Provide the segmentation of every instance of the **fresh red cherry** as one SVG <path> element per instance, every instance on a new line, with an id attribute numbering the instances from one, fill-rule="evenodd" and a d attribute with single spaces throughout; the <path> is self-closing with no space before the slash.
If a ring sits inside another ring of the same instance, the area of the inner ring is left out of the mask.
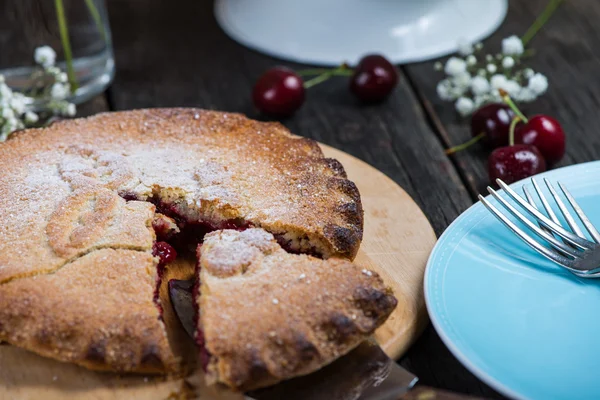
<path id="1" fill-rule="evenodd" d="M 515 115 L 508 105 L 501 103 L 491 103 L 480 108 L 471 116 L 471 131 L 473 138 L 483 133 L 485 134 L 481 140 L 488 148 L 496 148 L 509 145 L 509 130 L 511 122 Z"/>
<path id="2" fill-rule="evenodd" d="M 292 115 L 303 104 L 305 97 L 305 91 L 302 78 L 290 69 L 283 67 L 275 67 L 266 71 L 259 79 L 255 85 L 252 93 L 254 105 L 263 113 L 274 116 L 283 117 Z"/>
<path id="3" fill-rule="evenodd" d="M 380 102 L 390 94 L 398 82 L 398 74 L 397 70 L 385 57 L 375 54 L 364 56 L 358 63 L 350 80 L 350 91 L 362 101 L 368 103 Z"/>
<path id="4" fill-rule="evenodd" d="M 172 246 L 165 242 L 160 241 L 153 244 L 153 254 L 155 257 L 159 257 L 160 261 L 160 265 L 164 266 L 165 265 L 175 260 L 177 256 L 177 252 Z"/>
<path id="5" fill-rule="evenodd" d="M 546 169 L 546 163 L 541 153 L 535 146 L 522 144 L 517 145 L 501 147 L 494 150 L 490 155 L 488 161 L 488 170 L 490 182 L 494 183 L 498 178 L 509 184 L 545 171 Z"/>
<path id="6" fill-rule="evenodd" d="M 552 165 L 561 160 L 565 153 L 565 134 L 559 122 L 553 118 L 545 115 L 537 115 L 530 118 L 526 124 L 517 127 L 515 131 L 515 143 L 527 144 L 536 146 L 544 157 L 548 164 Z"/>

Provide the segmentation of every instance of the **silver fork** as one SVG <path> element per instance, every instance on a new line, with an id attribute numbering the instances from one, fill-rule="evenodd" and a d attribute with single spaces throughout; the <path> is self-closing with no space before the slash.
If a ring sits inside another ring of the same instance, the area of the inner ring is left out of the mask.
<path id="1" fill-rule="evenodd" d="M 528 245 L 542 255 L 558 264 L 579 277 L 590 278 L 600 277 L 600 234 L 587 217 L 568 190 L 558 181 L 558 186 L 588 232 L 593 241 L 588 239 L 569 211 L 552 184 L 547 179 L 543 180 L 570 228 L 569 230 L 562 226 L 535 179 L 531 179 L 534 188 L 546 212 L 547 216 L 538 209 L 529 191 L 523 185 L 524 197 L 522 197 L 501 180 L 497 178 L 497 183 L 520 208 L 526 211 L 533 220 L 528 218 L 514 206 L 500 195 L 491 187 L 487 187 L 488 192 L 507 210 L 519 221 L 526 226 L 541 239 L 542 243 L 536 240 L 508 218 L 480 194 L 479 199 L 490 212 Z"/>

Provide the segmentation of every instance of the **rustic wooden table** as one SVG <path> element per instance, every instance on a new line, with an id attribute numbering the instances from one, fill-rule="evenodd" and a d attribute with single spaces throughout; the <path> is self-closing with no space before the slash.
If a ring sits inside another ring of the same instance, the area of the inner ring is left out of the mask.
<path id="1" fill-rule="evenodd" d="M 310 137 L 354 155 L 382 171 L 403 187 L 423 209 L 438 235 L 483 192 L 488 182 L 486 167 L 487 153 L 477 148 L 448 157 L 443 150 L 470 137 L 468 125 L 457 117 L 451 104 L 441 102 L 434 92 L 439 75 L 433 71 L 433 62 L 401 66 L 401 83 L 388 101 L 378 106 L 359 106 L 348 93 L 345 79 L 333 79 L 310 90 L 307 102 L 295 116 L 282 122 L 296 134 Z M 108 0 L 117 69 L 116 79 L 106 94 L 81 107 L 82 114 L 90 114 L 102 111 L 164 106 L 191 106 L 239 112 L 261 120 L 250 100 L 251 89 L 258 76 L 266 69 L 277 64 L 293 65 L 248 50 L 228 38 L 217 25 L 213 16 L 212 1 Z M 537 53 L 529 61 L 532 68 L 547 75 L 550 81 L 550 91 L 537 101 L 524 107 L 526 114 L 544 113 L 552 115 L 561 122 L 567 134 L 567 154 L 560 165 L 566 165 L 594 160 L 600 156 L 600 86 L 597 82 L 600 71 L 600 56 L 596 52 L 600 38 L 600 3 L 596 0 L 574 0 L 566 2 L 531 44 Z M 463 393 L 492 398 L 502 397 L 470 374 L 450 353 L 430 326 L 400 363 L 418 375 L 424 384 Z M 501 29 L 485 42 L 492 49 L 497 49 L 502 38 L 512 34 L 522 34 L 546 5 L 546 0 L 510 0 L 509 13 Z"/>

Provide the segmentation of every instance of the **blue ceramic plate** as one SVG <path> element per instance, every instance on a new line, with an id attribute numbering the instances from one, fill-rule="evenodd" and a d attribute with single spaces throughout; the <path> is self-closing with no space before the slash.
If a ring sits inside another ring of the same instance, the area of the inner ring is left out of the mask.
<path id="1" fill-rule="evenodd" d="M 425 278 L 425 297 L 432 323 L 447 346 L 468 369 L 488 384 L 509 397 L 528 399 L 600 399 L 600 280 L 587 280 L 576 277 L 544 258 L 526 245 L 477 202 L 452 223 L 436 244 L 428 262 Z M 600 162 L 591 162 L 550 171 L 535 177 L 544 189 L 543 176 L 553 182 L 561 181 L 573 195 L 596 227 L 600 229 Z M 510 185 L 520 193 L 522 184 L 530 185 L 530 181 L 526 180 Z M 503 210 L 502 206 L 488 196 L 492 203 Z"/>

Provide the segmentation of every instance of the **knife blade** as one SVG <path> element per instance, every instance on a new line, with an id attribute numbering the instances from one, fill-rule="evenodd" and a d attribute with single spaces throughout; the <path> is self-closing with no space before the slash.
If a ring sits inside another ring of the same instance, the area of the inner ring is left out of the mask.
<path id="1" fill-rule="evenodd" d="M 247 398 L 257 400 L 272 400 L 285 398 L 287 400 L 305 399 L 324 400 L 396 400 L 412 388 L 418 381 L 417 377 L 397 364 L 385 354 L 375 342 L 369 340 L 364 342 L 353 350 L 325 367 L 308 375 L 288 380 L 267 388 L 246 393 Z M 187 333 L 193 337 L 195 328 L 194 323 L 195 312 L 192 293 L 193 281 L 173 280 L 168 281 L 169 293 L 174 310 Z"/>

